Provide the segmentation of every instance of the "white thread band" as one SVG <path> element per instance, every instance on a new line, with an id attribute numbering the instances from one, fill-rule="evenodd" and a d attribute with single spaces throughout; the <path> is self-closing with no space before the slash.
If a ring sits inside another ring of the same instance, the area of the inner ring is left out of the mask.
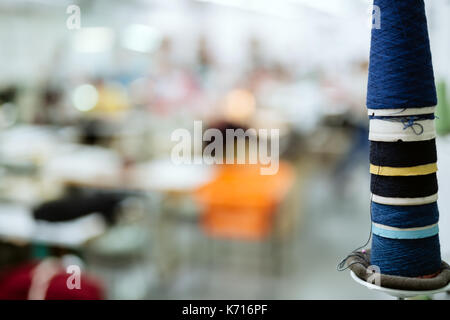
<path id="1" fill-rule="evenodd" d="M 438 195 L 436 192 L 436 194 L 429 196 L 425 197 L 411 198 L 398 198 L 384 197 L 373 194 L 372 197 L 372 201 L 381 204 L 389 205 L 406 206 L 420 205 L 432 203 L 437 201 L 438 199 Z"/>
<path id="2" fill-rule="evenodd" d="M 399 140 L 406 141 L 421 141 L 434 139 L 436 136 L 435 125 L 435 121 L 430 119 L 422 120 L 416 120 L 412 125 L 407 125 L 399 121 L 393 121 L 386 119 L 370 119 L 369 140 L 374 141 L 391 142 L 395 142 Z"/>
<path id="3" fill-rule="evenodd" d="M 368 109 L 368 115 L 371 116 L 399 116 L 418 115 L 435 113 L 436 107 L 434 106 L 430 106 L 432 107 L 413 108 L 399 109 Z"/>

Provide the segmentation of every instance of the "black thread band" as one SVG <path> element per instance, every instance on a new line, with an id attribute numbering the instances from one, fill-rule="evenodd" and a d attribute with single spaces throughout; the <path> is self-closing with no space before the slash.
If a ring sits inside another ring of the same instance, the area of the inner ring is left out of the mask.
<path id="1" fill-rule="evenodd" d="M 418 176 L 387 176 L 371 175 L 371 189 L 372 193 L 382 197 L 405 198 L 413 198 L 430 196 L 438 192 L 438 186 L 436 173 Z"/>
<path id="2" fill-rule="evenodd" d="M 384 142 L 370 141 L 370 163 L 378 166 L 401 167 L 409 167 L 433 163 L 437 162 L 436 144 L 434 139 L 430 140 L 413 142 Z"/>

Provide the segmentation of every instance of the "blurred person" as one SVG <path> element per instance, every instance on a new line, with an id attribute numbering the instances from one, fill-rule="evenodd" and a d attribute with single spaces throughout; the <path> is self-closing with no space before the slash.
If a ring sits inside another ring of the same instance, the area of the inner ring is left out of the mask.
<path id="1" fill-rule="evenodd" d="M 37 95 L 36 108 L 34 111 L 33 122 L 38 124 L 59 125 L 63 125 L 70 117 L 70 107 L 66 105 L 66 94 L 65 90 L 66 82 L 66 75 L 64 71 L 64 65 L 66 57 L 66 49 L 67 43 L 63 40 L 59 40 L 55 45 L 47 61 L 42 66 L 40 72 L 40 79 L 37 88 Z"/>
<path id="2" fill-rule="evenodd" d="M 59 88 L 46 83 L 40 91 L 39 103 L 40 107 L 36 114 L 35 122 L 42 124 L 59 124 L 64 121 L 64 120 L 60 111 L 63 94 L 63 91 Z"/>
<path id="3" fill-rule="evenodd" d="M 202 118 L 207 118 L 209 114 L 214 114 L 216 110 L 214 108 L 217 101 L 217 94 L 221 91 L 220 74 L 218 66 L 211 52 L 210 46 L 206 36 L 201 34 L 198 41 L 195 64 L 192 69 L 194 71 L 195 83 L 195 91 L 192 97 L 192 107 L 190 111 L 197 117 Z"/>
<path id="4" fill-rule="evenodd" d="M 192 100 L 198 92 L 198 87 L 195 82 L 195 78 L 193 72 L 176 65 L 171 59 L 172 43 L 171 39 L 167 37 L 163 39 L 160 49 L 159 49 L 155 56 L 155 66 L 151 73 L 151 77 L 154 79 L 152 83 L 153 99 L 150 105 L 151 110 L 163 115 L 168 115 L 185 108 L 191 105 Z"/>
<path id="5" fill-rule="evenodd" d="M 248 42 L 249 49 L 250 67 L 250 72 L 255 72 L 255 71 L 264 69 L 265 65 L 265 63 L 261 45 L 261 41 L 257 38 L 255 37 L 251 37 Z"/>
<path id="6" fill-rule="evenodd" d="M 207 39 L 204 35 L 199 38 L 197 54 L 196 71 L 200 78 L 202 85 L 207 79 L 209 74 L 214 67 L 214 61 L 212 56 L 208 44 Z"/>
<path id="7" fill-rule="evenodd" d="M 14 103 L 17 96 L 17 94 L 18 88 L 14 85 L 10 85 L 0 89 L 0 105 L 6 103 L 11 102 L 9 103 Z"/>
<path id="8" fill-rule="evenodd" d="M 105 298 L 103 286 L 99 280 L 88 274 L 84 273 L 79 274 L 79 279 L 75 279 L 71 273 L 68 273 L 62 259 L 54 258 L 47 258 L 40 261 L 31 261 L 12 267 L 5 269 L 0 272 L 0 300 L 101 300 Z"/>
<path id="9" fill-rule="evenodd" d="M 343 125 L 350 134 L 350 148 L 336 166 L 334 175 L 336 176 L 335 181 L 339 181 L 339 185 L 343 181 L 347 181 L 346 177 L 354 171 L 354 167 L 359 163 L 367 163 L 367 159 L 369 152 L 369 137 L 367 111 L 360 106 L 365 105 L 365 96 L 368 74 L 368 61 L 358 61 L 353 63 L 351 71 L 348 81 L 344 83 L 346 95 L 347 106 L 348 108 L 343 117 L 345 119 Z M 339 188 L 337 190 L 343 190 Z"/>
<path id="10" fill-rule="evenodd" d="M 0 129 L 5 128 L 12 125 L 16 122 L 18 117 L 19 111 L 17 107 L 16 102 L 18 87 L 11 85 L 0 90 Z"/>
<path id="11" fill-rule="evenodd" d="M 295 179 L 293 167 L 283 160 L 279 165 L 279 169 L 275 174 L 267 175 L 261 174 L 261 168 L 265 166 L 258 157 L 256 163 L 252 163 L 248 160 L 256 155 L 249 154 L 253 151 L 250 145 L 251 136 L 257 141 L 262 138 L 250 134 L 248 138 L 244 135 L 237 134 L 233 143 L 235 161 L 231 164 L 227 163 L 227 148 L 228 144 L 224 144 L 223 157 L 223 164 L 216 165 L 216 173 L 213 180 L 196 190 L 194 196 L 197 202 L 203 210 L 200 222 L 204 232 L 211 236 L 233 239 L 250 240 L 261 240 L 270 234 L 274 226 L 273 222 L 277 207 L 284 199 Z M 223 137 L 227 136 L 227 130 L 234 130 L 235 134 L 240 128 L 244 133 L 247 129 L 246 125 L 228 121 L 221 121 L 210 124 L 209 128 L 219 129 Z M 237 147 L 244 138 L 245 148 L 245 159 L 241 158 Z"/>

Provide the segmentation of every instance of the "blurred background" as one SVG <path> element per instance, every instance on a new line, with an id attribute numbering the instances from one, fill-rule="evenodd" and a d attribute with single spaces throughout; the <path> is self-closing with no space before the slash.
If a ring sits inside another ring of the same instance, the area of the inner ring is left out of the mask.
<path id="1" fill-rule="evenodd" d="M 344 256 L 366 242 L 370 231 L 368 152 L 368 123 L 365 104 L 370 33 L 370 0 L 132 0 L 128 1 L 108 0 L 1 0 L 0 11 L 0 299 L 40 299 L 371 299 L 388 298 L 357 285 L 347 272 L 336 272 L 336 266 Z M 170 138 L 174 129 L 185 128 L 193 132 L 194 121 L 201 121 L 204 128 L 260 128 L 280 130 L 280 169 L 275 176 L 261 176 L 257 165 L 175 165 L 169 156 L 175 144 Z M 437 118 L 442 251 L 444 259 L 450 260 L 450 154 L 450 86 L 450 1 L 444 0 L 426 1 L 439 101 Z M 81 290 L 67 290 L 67 265 L 81 268 Z M 79 8 L 80 28 L 70 28 L 75 12 L 71 4 Z"/>

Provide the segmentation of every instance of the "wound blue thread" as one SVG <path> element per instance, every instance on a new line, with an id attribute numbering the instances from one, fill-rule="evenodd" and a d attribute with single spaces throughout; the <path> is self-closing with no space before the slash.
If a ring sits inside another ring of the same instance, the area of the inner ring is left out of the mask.
<path id="1" fill-rule="evenodd" d="M 434 224 L 439 221 L 439 212 L 437 202 L 423 205 L 411 206 L 398 206 L 386 205 L 372 202 L 371 206 L 372 214 L 372 221 L 378 224 L 385 225 L 397 228 L 411 228 L 422 227 Z"/>
<path id="2" fill-rule="evenodd" d="M 367 103 L 368 109 L 398 109 L 402 111 L 412 108 L 422 108 L 437 105 L 437 99 L 424 3 L 424 0 L 374 0 L 374 4 L 380 8 L 381 16 L 381 29 L 373 29 L 372 32 Z M 440 270 L 441 260 L 439 239 L 437 227 L 433 230 L 420 234 L 421 239 L 390 239 L 394 237 L 399 237 L 398 233 L 375 229 L 372 238 L 371 264 L 378 266 L 383 274 L 414 277 L 434 274 Z M 372 203 L 371 208 L 372 221 L 384 225 L 403 229 L 430 225 L 438 221 L 438 214 L 437 204 L 418 206 L 389 206 Z M 423 163 L 435 158 L 435 140 L 418 144 L 374 144 L 371 150 L 371 158 L 380 162 L 401 165 L 405 163 Z M 411 198 L 437 191 L 437 180 L 424 178 L 382 177 L 372 175 L 371 189 L 376 194 L 384 196 L 388 195 L 404 198 Z M 396 117 L 393 112 L 392 117 L 376 118 L 386 121 L 393 121 L 403 123 L 403 131 L 411 128 L 416 135 L 423 135 L 424 127 L 417 121 L 434 119 L 434 114 Z M 427 156 L 420 155 L 420 151 L 427 151 Z M 399 154 L 404 150 L 406 154 Z"/>
<path id="3" fill-rule="evenodd" d="M 371 109 L 401 109 L 433 106 L 437 105 L 437 99 L 426 18 L 423 0 L 375 0 L 374 4 L 380 8 L 381 18 L 381 29 L 373 29 L 372 33 L 367 100 L 367 106 Z"/>
<path id="4" fill-rule="evenodd" d="M 440 246 L 438 235 L 429 238 L 404 240 L 402 239 L 391 239 L 382 237 L 374 234 L 372 238 L 371 264 L 379 267 L 382 274 L 410 277 L 416 277 L 433 274 L 440 270 L 441 263 Z"/>

